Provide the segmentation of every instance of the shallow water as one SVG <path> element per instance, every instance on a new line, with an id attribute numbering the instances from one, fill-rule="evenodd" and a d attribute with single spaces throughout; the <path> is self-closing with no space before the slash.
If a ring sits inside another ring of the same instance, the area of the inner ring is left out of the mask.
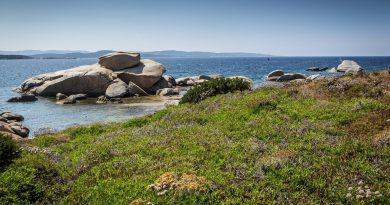
<path id="1" fill-rule="evenodd" d="M 149 98 L 134 99 L 124 104 L 93 104 L 94 100 L 71 105 L 56 105 L 54 99 L 46 98 L 39 98 L 37 102 L 21 103 L 8 103 L 6 102 L 10 97 L 19 95 L 12 90 L 30 77 L 44 73 L 65 69 L 77 66 L 96 63 L 98 59 L 34 59 L 32 60 L 0 60 L 0 112 L 7 111 L 15 112 L 23 115 L 26 118 L 24 124 L 31 129 L 31 137 L 35 133 L 42 129 L 48 129 L 60 130 L 70 126 L 98 122 L 124 121 L 134 117 L 140 116 L 151 113 L 164 108 L 164 101 L 157 98 L 153 99 Z M 341 59 L 351 59 L 356 61 L 362 66 L 368 70 L 378 70 L 390 67 L 390 57 L 287 57 L 275 57 L 270 59 L 264 58 L 206 58 L 202 59 L 192 58 L 156 58 L 154 59 L 164 64 L 167 70 L 167 74 L 178 77 L 206 74 L 223 74 L 226 76 L 234 76 L 239 75 L 246 76 L 254 80 L 257 85 L 264 82 L 266 74 L 276 69 L 282 69 L 287 72 L 297 72 L 309 74 L 314 74 L 305 71 L 306 68 L 314 66 L 323 67 L 335 67 L 339 64 Z M 320 73 L 326 75 L 332 75 L 329 73 Z"/>

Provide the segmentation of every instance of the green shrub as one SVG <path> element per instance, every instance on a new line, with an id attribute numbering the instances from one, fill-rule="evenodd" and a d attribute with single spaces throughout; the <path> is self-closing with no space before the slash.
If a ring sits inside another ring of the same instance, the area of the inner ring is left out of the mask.
<path id="1" fill-rule="evenodd" d="M 207 97 L 214 96 L 218 94 L 223 94 L 235 91 L 240 91 L 249 90 L 251 87 L 251 83 L 248 81 L 244 79 L 240 78 L 235 78 L 231 79 L 227 78 L 221 78 L 217 79 L 213 79 L 209 81 L 203 83 L 190 89 L 183 97 L 181 101 L 181 103 L 185 103 L 189 102 L 194 103 L 201 101 L 207 98 Z"/>
<path id="2" fill-rule="evenodd" d="M 0 168 L 7 165 L 11 163 L 13 159 L 17 158 L 19 156 L 18 149 L 17 145 L 16 144 L 12 139 L 10 136 L 7 136 L 0 134 Z"/>

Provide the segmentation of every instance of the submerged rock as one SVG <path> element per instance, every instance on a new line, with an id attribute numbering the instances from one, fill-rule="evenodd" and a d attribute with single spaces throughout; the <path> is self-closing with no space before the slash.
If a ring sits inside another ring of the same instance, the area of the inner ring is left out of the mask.
<path id="1" fill-rule="evenodd" d="M 140 54 L 136 52 L 114 52 L 100 57 L 99 60 L 99 64 L 104 67 L 111 70 L 116 71 L 136 66 L 140 63 Z"/>
<path id="2" fill-rule="evenodd" d="M 33 95 L 25 94 L 20 95 L 22 96 L 17 97 L 13 97 L 6 101 L 9 102 L 33 102 L 38 100 L 37 97 L 36 97 Z"/>
<path id="3" fill-rule="evenodd" d="M 77 94 L 75 95 L 71 95 L 66 98 L 63 100 L 56 102 L 59 104 L 73 104 L 77 102 L 77 100 L 81 100 L 87 98 L 87 95 L 85 94 Z"/>
<path id="4" fill-rule="evenodd" d="M 318 72 L 325 71 L 329 69 L 328 67 L 318 68 L 320 67 L 309 67 L 311 68 L 307 68 L 306 71 Z"/>

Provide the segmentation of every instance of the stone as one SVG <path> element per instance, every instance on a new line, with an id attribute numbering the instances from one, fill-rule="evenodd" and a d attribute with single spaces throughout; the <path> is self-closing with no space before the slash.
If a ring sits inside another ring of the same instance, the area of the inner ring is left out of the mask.
<path id="1" fill-rule="evenodd" d="M 340 72 L 345 72 L 350 71 L 357 72 L 363 70 L 363 69 L 359 64 L 354 61 L 350 60 L 343 60 L 341 64 L 337 67 L 337 71 Z"/>
<path id="2" fill-rule="evenodd" d="M 70 95 L 74 94 L 83 93 L 87 94 L 89 96 L 98 96 L 104 94 L 109 84 L 113 79 L 112 75 L 112 71 L 103 67 L 98 64 L 89 65 L 81 66 L 67 70 L 63 70 L 51 73 L 44 74 L 31 78 L 27 80 L 19 87 L 22 92 L 43 96 L 54 96 L 58 93 L 62 93 L 66 95 Z M 41 83 L 36 83 L 38 81 Z"/>
<path id="3" fill-rule="evenodd" d="M 293 74 L 285 74 L 283 75 L 276 79 L 278 80 L 276 80 L 277 82 L 290 81 L 294 79 L 293 77 Z"/>
<path id="4" fill-rule="evenodd" d="M 337 72 L 337 69 L 333 67 L 333 68 L 327 70 L 327 72 L 329 72 L 333 73 Z"/>
<path id="5" fill-rule="evenodd" d="M 110 101 L 112 103 L 119 103 L 117 104 L 122 103 L 123 103 L 123 100 L 120 98 L 111 98 Z"/>
<path id="6" fill-rule="evenodd" d="M 24 117 L 23 116 L 16 113 L 8 112 L 4 112 L 0 114 L 0 118 L 1 117 L 7 120 L 8 122 L 8 120 L 23 121 L 24 119 Z"/>
<path id="7" fill-rule="evenodd" d="M 284 71 L 280 70 L 273 70 L 275 71 L 271 71 L 267 76 L 267 77 L 271 77 L 280 76 L 284 75 Z"/>
<path id="8" fill-rule="evenodd" d="M 21 96 L 17 97 L 13 97 L 6 101 L 9 102 L 33 102 L 38 100 L 38 98 L 33 95 L 27 94 L 22 94 Z"/>
<path id="9" fill-rule="evenodd" d="M 271 72 L 267 75 L 267 80 L 270 81 L 276 81 L 279 77 L 284 75 L 284 71 L 280 70 L 275 70 Z"/>
<path id="10" fill-rule="evenodd" d="M 23 139 L 22 137 L 14 133 L 4 132 L 5 131 L 0 131 L 0 134 L 7 136 L 9 136 L 13 139 L 11 140 L 18 141 L 22 141 Z"/>
<path id="11" fill-rule="evenodd" d="M 57 101 L 65 99 L 69 96 L 66 95 L 61 93 L 57 93 L 56 95 L 56 99 Z"/>
<path id="12" fill-rule="evenodd" d="M 163 89 L 166 88 L 171 88 L 176 85 L 176 81 L 175 80 L 172 76 L 167 75 L 163 75 L 158 82 L 155 83 L 152 87 L 147 90 L 147 93 L 156 94 L 157 90 Z"/>
<path id="13" fill-rule="evenodd" d="M 128 87 L 128 94 L 131 96 L 139 95 L 143 96 L 147 96 L 148 94 L 141 88 L 134 83 L 133 82 L 129 82 Z"/>
<path id="14" fill-rule="evenodd" d="M 140 62 L 140 53 L 134 52 L 113 52 L 100 57 L 99 60 L 99 64 L 104 67 L 111 70 L 116 71 L 121 70 L 126 68 L 130 68 L 136 66 L 141 63 Z"/>
<path id="15" fill-rule="evenodd" d="M 144 90 L 148 90 L 150 88 L 161 79 L 162 76 L 165 72 L 165 67 L 161 64 L 157 62 L 150 60 L 141 60 L 141 63 L 137 66 L 132 68 L 126 69 L 121 72 L 117 72 L 117 77 L 126 83 L 132 82 Z"/>
<path id="16" fill-rule="evenodd" d="M 318 68 L 320 67 L 309 67 L 311 68 L 307 68 L 306 71 L 318 72 L 325 71 L 329 69 L 328 67 Z"/>
<path id="17" fill-rule="evenodd" d="M 105 93 L 105 97 L 106 96 L 109 98 L 120 98 L 126 96 L 128 93 L 128 84 L 127 84 L 121 80 L 120 79 L 116 79 L 109 85 Z"/>
<path id="18" fill-rule="evenodd" d="M 85 94 L 74 94 L 76 95 L 71 95 L 64 99 L 65 100 L 58 101 L 58 104 L 73 104 L 77 102 L 77 100 L 85 99 L 88 96 Z"/>
<path id="19" fill-rule="evenodd" d="M 320 77 L 322 75 L 319 74 L 315 74 L 317 75 L 311 75 L 306 78 L 308 80 L 314 80 Z"/>
<path id="20" fill-rule="evenodd" d="M 181 92 L 180 91 L 178 88 L 163 88 L 165 89 L 161 89 L 156 92 L 156 95 L 162 96 L 177 95 Z"/>
<path id="21" fill-rule="evenodd" d="M 17 123 L 13 123 L 9 124 L 12 130 L 18 135 L 24 138 L 24 137 L 28 137 L 30 130 L 22 125 L 21 123 L 15 122 Z"/>
<path id="22" fill-rule="evenodd" d="M 276 81 L 279 82 L 290 81 L 298 79 L 306 79 L 306 76 L 302 74 L 298 73 L 294 74 L 284 74 L 284 75 L 279 77 Z"/>
<path id="23" fill-rule="evenodd" d="M 293 76 L 294 80 L 299 79 L 305 79 L 308 77 L 305 75 L 300 73 L 297 73 L 293 74 Z"/>
<path id="24" fill-rule="evenodd" d="M 0 122 L 0 132 L 2 132 L 15 133 L 12 129 L 10 125 L 8 123 L 4 122 Z"/>
<path id="25" fill-rule="evenodd" d="M 106 96 L 102 95 L 103 96 L 99 96 L 96 102 L 98 104 L 106 104 L 109 100 Z"/>

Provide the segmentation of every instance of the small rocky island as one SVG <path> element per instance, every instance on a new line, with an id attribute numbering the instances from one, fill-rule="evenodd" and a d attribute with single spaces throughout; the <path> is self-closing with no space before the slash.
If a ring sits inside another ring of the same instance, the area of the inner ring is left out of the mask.
<path id="1" fill-rule="evenodd" d="M 64 70 L 39 75 L 31 78 L 23 82 L 17 89 L 23 96 L 15 99 L 10 99 L 10 102 L 19 102 L 34 96 L 56 97 L 58 104 L 70 104 L 74 103 L 78 100 L 90 97 L 98 97 L 97 103 L 116 102 L 121 102 L 121 98 L 136 96 L 158 95 L 162 96 L 177 95 L 184 87 L 196 85 L 211 79 L 225 77 L 222 75 L 214 75 L 206 76 L 204 75 L 180 78 L 176 80 L 171 76 L 164 74 L 166 70 L 162 64 L 152 60 L 146 59 L 141 59 L 140 53 L 134 52 L 114 52 L 100 57 L 97 64 L 86 65 Z"/>

